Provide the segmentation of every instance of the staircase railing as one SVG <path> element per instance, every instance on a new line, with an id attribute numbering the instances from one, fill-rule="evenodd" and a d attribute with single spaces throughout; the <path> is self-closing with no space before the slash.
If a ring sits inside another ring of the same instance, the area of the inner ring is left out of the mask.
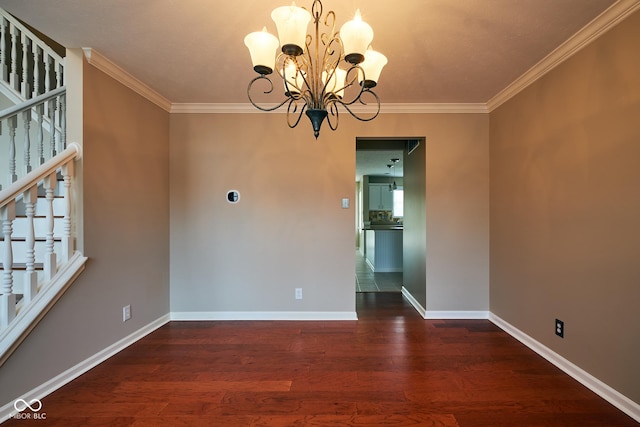
<path id="1" fill-rule="evenodd" d="M 23 24 L 0 8 L 0 92 L 3 105 L 15 104 L 0 112 L 0 366 L 5 361 L 83 269 L 86 259 L 76 248 L 74 211 L 81 207 L 73 203 L 71 190 L 75 179 L 75 161 L 81 158 L 81 147 L 77 144 L 66 145 L 66 112 L 65 60 Z M 35 127 L 35 144 L 31 142 Z"/>
<path id="2" fill-rule="evenodd" d="M 79 273 L 84 269 L 85 257 L 75 249 L 75 240 L 72 195 L 71 189 L 75 178 L 75 161 L 81 158 L 81 147 L 73 142 L 61 153 L 37 167 L 24 177 L 19 179 L 0 192 L 0 366 L 9 355 Z M 64 203 L 54 209 L 54 201 L 59 179 L 62 184 L 62 194 L 58 196 Z M 17 212 L 21 213 L 21 228 L 24 235 L 14 236 L 14 225 L 17 220 Z M 14 273 L 19 268 L 22 273 L 23 283 L 15 283 Z M 35 225 L 38 219 L 44 219 L 43 224 Z M 44 196 L 38 201 L 38 192 Z M 35 232 L 42 229 L 40 237 Z M 40 218 L 37 212 L 45 214 Z"/>
<path id="3" fill-rule="evenodd" d="M 0 82 L 22 100 L 30 99 L 54 89 L 62 86 L 64 81 L 64 59 L 50 47 L 42 41 L 29 29 L 5 11 L 0 8 Z M 17 99 L 12 101 L 18 103 Z"/>
<path id="4" fill-rule="evenodd" d="M 52 158 L 58 153 L 63 151 L 66 144 L 66 122 L 64 113 L 66 106 L 66 88 L 63 86 L 1 111 L 0 112 L 0 133 L 3 137 L 0 143 L 0 153 L 5 154 L 0 157 L 7 160 L 0 165 L 0 189 L 27 174 L 33 169 L 34 164 L 41 165 L 48 159 Z M 35 144 L 32 144 L 31 134 L 34 120 L 36 131 Z M 22 144 L 16 142 L 22 139 Z M 20 163 L 19 158 L 23 158 Z"/>
<path id="5" fill-rule="evenodd" d="M 14 107 L 0 111 L 0 189 L 4 187 L 30 172 L 35 165 L 41 164 L 63 150 L 66 145 L 66 98 L 64 82 L 65 74 L 65 59 L 59 55 L 50 47 L 19 21 L 0 8 L 0 91 Z M 32 144 L 32 130 L 36 127 L 35 144 Z"/>

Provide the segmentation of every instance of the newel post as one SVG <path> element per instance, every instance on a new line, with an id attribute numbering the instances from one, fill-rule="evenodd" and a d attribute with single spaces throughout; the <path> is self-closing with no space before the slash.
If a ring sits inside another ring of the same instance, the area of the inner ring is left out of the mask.
<path id="1" fill-rule="evenodd" d="M 62 221 L 63 225 L 62 236 L 62 262 L 68 262 L 73 257 L 74 249 L 74 239 L 72 235 L 72 220 L 71 216 L 72 212 L 72 201 L 71 182 L 74 175 L 74 161 L 71 160 L 62 166 L 62 174 L 63 178 L 65 207 L 64 216 Z"/>

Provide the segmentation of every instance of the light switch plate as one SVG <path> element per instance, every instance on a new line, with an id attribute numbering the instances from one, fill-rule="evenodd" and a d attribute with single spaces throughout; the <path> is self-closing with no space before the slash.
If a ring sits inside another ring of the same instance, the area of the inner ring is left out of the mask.
<path id="1" fill-rule="evenodd" d="M 343 198 L 342 201 L 342 208 L 345 209 L 349 208 L 350 203 L 350 199 L 348 198 Z"/>

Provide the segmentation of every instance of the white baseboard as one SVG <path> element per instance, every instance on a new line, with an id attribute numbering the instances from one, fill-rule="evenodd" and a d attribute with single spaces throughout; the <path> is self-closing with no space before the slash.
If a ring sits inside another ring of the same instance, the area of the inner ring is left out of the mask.
<path id="1" fill-rule="evenodd" d="M 472 319 L 485 319 L 485 320 L 489 318 L 489 311 L 441 311 L 427 310 L 424 316 L 425 319 L 463 319 L 467 320 Z"/>
<path id="2" fill-rule="evenodd" d="M 268 320 L 272 321 L 276 320 L 291 321 L 332 321 L 357 320 L 357 315 L 355 311 L 353 312 L 224 312 L 171 312 L 170 317 L 171 321 L 219 321 L 242 320 Z"/>
<path id="3" fill-rule="evenodd" d="M 402 291 L 403 295 L 408 301 L 424 319 L 489 319 L 489 311 L 442 311 L 426 310 L 413 296 L 408 289 L 403 286 Z"/>
<path id="4" fill-rule="evenodd" d="M 16 396 L 16 399 L 22 399 L 29 402 L 34 399 L 40 400 L 88 371 L 155 330 L 169 322 L 169 315 L 164 315 L 153 322 L 145 326 L 69 369 L 48 381 L 21 396 Z M 0 424 L 13 416 L 15 412 L 14 404 L 15 400 L 6 404 L 0 408 Z M 46 407 L 42 409 L 46 412 Z"/>
<path id="5" fill-rule="evenodd" d="M 636 403 L 582 369 L 577 366 L 536 340 L 494 314 L 490 312 L 489 320 L 509 334 L 544 358 L 573 378 L 628 415 L 638 422 L 640 422 L 640 404 Z"/>
<path id="6" fill-rule="evenodd" d="M 402 293 L 403 295 L 407 300 L 416 310 L 424 319 L 426 313 L 426 309 L 416 300 L 407 288 L 403 286 L 402 289 Z"/>

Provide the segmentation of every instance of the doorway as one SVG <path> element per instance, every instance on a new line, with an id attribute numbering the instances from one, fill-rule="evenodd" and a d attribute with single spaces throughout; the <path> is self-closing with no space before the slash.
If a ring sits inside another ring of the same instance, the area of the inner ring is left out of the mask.
<path id="1" fill-rule="evenodd" d="M 403 292 L 403 246 L 404 222 L 403 214 L 404 202 L 404 158 L 407 151 L 408 140 L 393 138 L 356 138 L 356 196 L 355 241 L 356 293 L 377 292 Z"/>

